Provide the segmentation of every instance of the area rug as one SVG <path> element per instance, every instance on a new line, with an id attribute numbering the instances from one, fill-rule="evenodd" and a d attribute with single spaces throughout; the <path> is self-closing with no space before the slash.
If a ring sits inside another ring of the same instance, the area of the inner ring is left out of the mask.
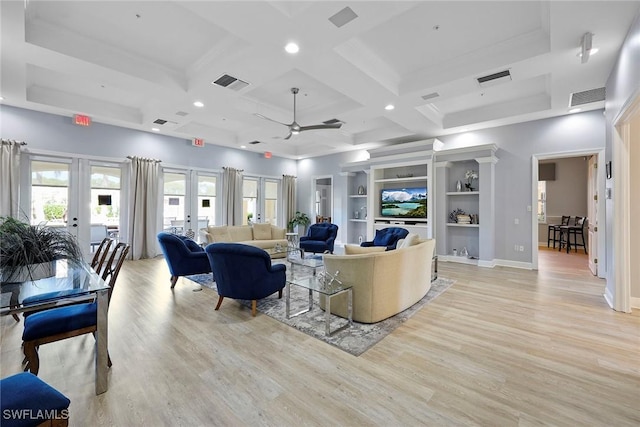
<path id="1" fill-rule="evenodd" d="M 278 299 L 277 293 L 257 301 L 257 307 L 258 311 L 355 356 L 359 356 L 380 341 L 430 302 L 447 290 L 455 281 L 440 277 L 433 282 L 430 290 L 420 301 L 397 315 L 374 324 L 366 324 L 354 322 L 350 328 L 346 328 L 329 336 L 325 336 L 325 312 L 319 308 L 317 293 L 314 293 L 314 308 L 309 312 L 287 320 L 285 313 L 285 297 Z M 308 308 L 308 290 L 294 285 L 291 289 L 291 313 L 296 313 Z M 185 277 L 207 289 L 217 290 L 211 274 L 200 274 Z M 345 319 L 332 315 L 331 332 L 348 322 Z M 243 305 L 250 307 L 251 301 L 237 300 Z"/>

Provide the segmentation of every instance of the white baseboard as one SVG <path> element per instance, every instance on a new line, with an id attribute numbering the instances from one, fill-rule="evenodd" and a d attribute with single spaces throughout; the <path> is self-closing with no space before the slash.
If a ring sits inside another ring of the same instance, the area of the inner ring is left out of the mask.
<path id="1" fill-rule="evenodd" d="M 605 292 L 603 295 L 604 298 L 607 303 L 610 307 L 611 308 L 615 310 L 613 302 L 613 296 L 608 288 L 605 288 Z"/>
<path id="2" fill-rule="evenodd" d="M 508 260 L 499 259 L 495 259 L 494 261 L 494 265 L 497 266 L 509 267 L 514 268 L 522 269 L 533 270 L 533 264 L 530 262 L 523 262 Z"/>
<path id="3" fill-rule="evenodd" d="M 640 298 L 638 297 L 631 297 L 630 300 L 630 304 L 632 308 L 640 309 Z"/>
<path id="4" fill-rule="evenodd" d="M 495 260 L 490 261 L 478 260 L 478 265 L 479 267 L 488 268 L 494 268 L 496 264 L 495 265 Z"/>

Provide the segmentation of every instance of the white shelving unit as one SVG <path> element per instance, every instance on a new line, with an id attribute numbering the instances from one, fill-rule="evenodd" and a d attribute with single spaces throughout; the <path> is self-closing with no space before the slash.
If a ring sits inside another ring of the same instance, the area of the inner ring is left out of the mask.
<path id="1" fill-rule="evenodd" d="M 440 151 L 436 157 L 436 180 L 438 184 L 436 191 L 437 218 L 436 237 L 436 252 L 441 260 L 484 266 L 493 266 L 495 249 L 493 199 L 494 201 L 494 166 L 497 161 L 495 154 L 496 148 L 493 144 L 464 149 Z M 475 191 L 456 191 L 456 182 L 459 180 L 464 183 L 467 170 L 477 171 L 479 178 L 471 183 Z M 450 218 L 453 212 L 458 209 L 478 220 L 476 224 L 459 224 Z M 465 247 L 468 253 L 468 258 L 459 255 Z"/>
<path id="2" fill-rule="evenodd" d="M 347 229 L 347 243 L 358 244 L 361 239 L 366 241 L 367 233 L 367 229 L 368 193 L 368 171 L 361 171 L 353 172 L 348 174 L 347 183 L 348 188 L 347 205 L 347 216 L 348 220 Z M 359 194 L 358 189 L 364 190 L 364 194 Z"/>

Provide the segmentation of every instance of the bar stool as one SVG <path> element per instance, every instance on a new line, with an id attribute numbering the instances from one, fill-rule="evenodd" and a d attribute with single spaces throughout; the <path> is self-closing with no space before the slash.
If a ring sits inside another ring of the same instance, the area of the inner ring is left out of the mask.
<path id="1" fill-rule="evenodd" d="M 0 380 L 0 399 L 2 427 L 24 427 L 39 426 L 62 427 L 68 426 L 69 410 L 70 401 L 67 397 L 31 373 L 24 372 Z"/>
<path id="2" fill-rule="evenodd" d="M 548 240 L 547 245 L 549 248 L 551 240 L 553 243 L 553 249 L 557 248 L 556 247 L 556 242 L 560 242 L 561 233 L 561 229 L 560 227 L 564 226 L 568 226 L 570 221 L 571 216 L 564 216 L 564 214 L 561 218 L 561 224 L 550 224 L 548 227 Z"/>

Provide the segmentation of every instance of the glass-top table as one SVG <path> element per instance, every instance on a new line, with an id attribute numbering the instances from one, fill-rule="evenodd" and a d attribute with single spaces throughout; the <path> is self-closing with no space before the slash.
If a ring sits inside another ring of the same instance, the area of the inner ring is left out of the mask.
<path id="1" fill-rule="evenodd" d="M 96 344 L 95 389 L 97 395 L 106 392 L 108 388 L 107 374 L 108 370 L 108 302 L 109 285 L 86 263 L 76 266 L 69 265 L 66 260 L 56 261 L 55 276 L 37 280 L 0 284 L 0 315 L 15 315 L 21 313 L 63 306 L 80 302 L 89 302 L 97 300 L 97 321 Z"/>
<path id="2" fill-rule="evenodd" d="M 285 299 L 286 307 L 286 318 L 288 319 L 308 312 L 313 309 L 313 291 L 325 296 L 325 335 L 328 336 L 352 325 L 352 286 L 343 284 L 337 281 L 332 281 L 328 284 L 322 277 L 314 276 L 291 280 L 286 282 L 286 295 Z M 347 294 L 347 311 L 348 316 L 346 324 L 332 331 L 330 330 L 331 318 L 331 298 L 343 294 Z M 294 314 L 290 314 L 290 301 L 291 285 L 295 285 L 307 289 L 309 293 L 309 307 Z"/>

